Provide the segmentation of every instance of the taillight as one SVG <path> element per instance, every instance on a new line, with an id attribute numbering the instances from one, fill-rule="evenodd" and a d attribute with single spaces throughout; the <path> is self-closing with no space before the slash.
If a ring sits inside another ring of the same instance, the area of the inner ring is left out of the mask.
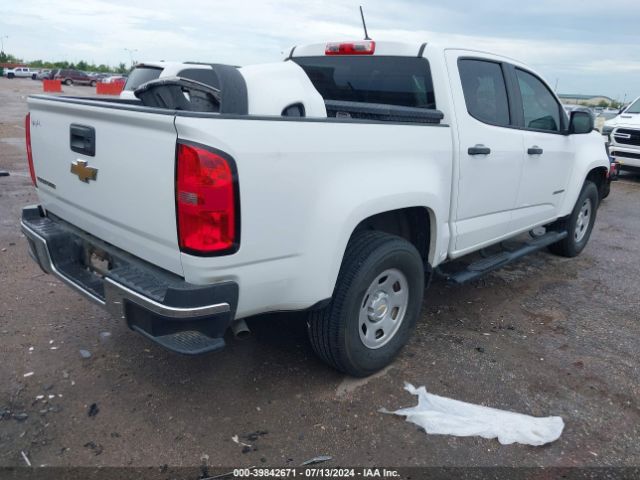
<path id="1" fill-rule="evenodd" d="M 375 53 L 375 41 L 357 41 L 355 42 L 343 42 L 327 43 L 325 50 L 325 55 L 370 55 Z"/>
<path id="2" fill-rule="evenodd" d="M 31 124 L 30 117 L 30 113 L 27 113 L 25 120 L 25 125 L 26 147 L 28 164 L 30 176 L 34 186 L 38 186 L 37 185 L 36 177 L 34 168 L 31 144 L 30 126 Z"/>
<path id="3" fill-rule="evenodd" d="M 180 248 L 184 252 L 199 255 L 217 255 L 233 253 L 239 248 L 239 206 L 237 177 L 234 160 L 222 152 L 216 152 L 194 144 L 178 143 L 177 149 L 176 197 L 178 224 L 178 236 Z"/>

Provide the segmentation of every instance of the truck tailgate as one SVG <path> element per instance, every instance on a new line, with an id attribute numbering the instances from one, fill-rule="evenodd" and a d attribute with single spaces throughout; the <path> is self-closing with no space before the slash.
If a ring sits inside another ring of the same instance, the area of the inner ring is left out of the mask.
<path id="1" fill-rule="evenodd" d="M 176 228 L 174 191 L 176 135 L 173 115 L 143 112 L 133 109 L 109 108 L 106 103 L 76 102 L 63 99 L 30 97 L 29 101 L 31 141 L 34 166 L 40 202 L 45 209 L 85 231 L 132 254 L 179 275 L 182 271 Z M 90 138 L 93 134 L 95 154 L 91 155 Z M 95 168 L 95 179 L 91 178 Z"/>

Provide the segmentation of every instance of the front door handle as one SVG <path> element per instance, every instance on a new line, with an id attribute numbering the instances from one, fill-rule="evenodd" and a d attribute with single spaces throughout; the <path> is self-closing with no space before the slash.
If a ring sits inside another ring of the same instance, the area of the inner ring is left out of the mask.
<path id="1" fill-rule="evenodd" d="M 488 155 L 492 152 L 490 148 L 486 146 L 481 144 L 478 144 L 473 147 L 469 147 L 468 150 L 468 154 L 471 155 Z"/>
<path id="2" fill-rule="evenodd" d="M 543 153 L 543 149 L 535 145 L 527 149 L 528 156 L 529 155 L 542 155 Z"/>

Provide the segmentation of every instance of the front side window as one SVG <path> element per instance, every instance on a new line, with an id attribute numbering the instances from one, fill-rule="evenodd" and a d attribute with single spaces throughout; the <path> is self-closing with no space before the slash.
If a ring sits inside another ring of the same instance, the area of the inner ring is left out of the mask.
<path id="1" fill-rule="evenodd" d="M 524 115 L 524 124 L 525 128 L 554 132 L 559 132 L 561 127 L 560 118 L 560 107 L 557 101 L 543 82 L 533 75 L 520 69 L 516 69 L 516 75 L 521 96 Z"/>
<path id="2" fill-rule="evenodd" d="M 500 126 L 508 126 L 510 122 L 509 106 L 505 81 L 501 65 L 495 62 L 471 59 L 460 59 L 459 64 L 459 69 L 466 106 L 470 115 L 482 122 Z"/>

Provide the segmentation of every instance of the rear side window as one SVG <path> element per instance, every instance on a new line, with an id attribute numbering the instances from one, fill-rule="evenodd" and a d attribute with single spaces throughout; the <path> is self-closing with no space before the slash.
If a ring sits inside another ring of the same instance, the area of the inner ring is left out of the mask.
<path id="1" fill-rule="evenodd" d="M 180 71 L 176 76 L 186 78 L 200 82 L 215 88 L 220 89 L 219 81 L 215 73 L 211 68 L 200 69 L 192 68 L 188 68 Z"/>
<path id="2" fill-rule="evenodd" d="M 554 97 L 542 81 L 533 75 L 523 70 L 516 69 L 516 75 L 521 96 L 524 116 L 524 126 L 527 128 L 546 131 L 557 132 L 560 130 L 560 106 Z"/>
<path id="3" fill-rule="evenodd" d="M 132 91 L 142 84 L 155 79 L 159 78 L 162 71 L 162 68 L 148 67 L 135 67 L 131 72 L 128 77 L 125 85 L 124 90 L 130 90 Z"/>
<path id="4" fill-rule="evenodd" d="M 302 67 L 315 87 L 325 100 L 332 100 L 374 103 L 431 109 L 436 109 L 435 97 L 429 63 L 425 58 L 382 56 L 320 56 L 316 57 L 296 57 L 292 60 Z"/>
<path id="5" fill-rule="evenodd" d="M 495 62 L 471 59 L 460 59 L 458 65 L 467 109 L 470 115 L 482 122 L 500 126 L 508 126 L 510 122 L 509 106 L 505 81 L 501 65 Z"/>

